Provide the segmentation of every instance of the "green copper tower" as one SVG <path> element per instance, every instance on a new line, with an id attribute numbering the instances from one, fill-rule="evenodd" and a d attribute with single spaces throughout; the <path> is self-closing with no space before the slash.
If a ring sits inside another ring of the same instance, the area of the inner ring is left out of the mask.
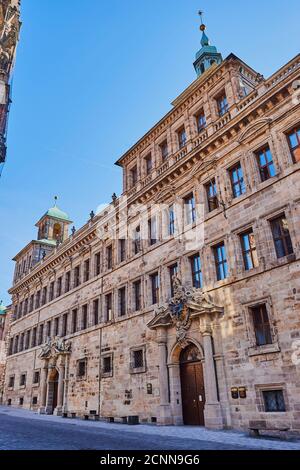
<path id="1" fill-rule="evenodd" d="M 196 59 L 194 63 L 194 67 L 198 77 L 199 77 L 208 69 L 214 64 L 220 64 L 223 60 L 222 55 L 218 52 L 216 47 L 210 45 L 210 41 L 205 32 L 206 31 L 206 27 L 202 19 L 203 12 L 200 11 L 199 14 L 201 18 L 201 22 L 200 31 L 202 31 L 201 48 L 196 55 Z"/>

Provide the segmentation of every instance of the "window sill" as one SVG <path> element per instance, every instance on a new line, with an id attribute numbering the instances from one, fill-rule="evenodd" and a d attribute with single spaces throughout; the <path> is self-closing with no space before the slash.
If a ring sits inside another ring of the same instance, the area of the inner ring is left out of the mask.
<path id="1" fill-rule="evenodd" d="M 147 369 L 146 371 L 146 367 L 141 367 L 143 368 L 130 369 L 130 374 L 134 374 L 132 375 L 137 374 L 146 373 Z"/>
<path id="2" fill-rule="evenodd" d="M 112 371 L 108 373 L 102 373 L 101 378 L 105 379 L 106 378 L 111 378 L 113 377 L 113 373 Z"/>
<path id="3" fill-rule="evenodd" d="M 275 344 L 272 344 L 264 346 L 256 346 L 248 348 L 248 356 L 250 357 L 262 355 L 275 353 L 279 353 L 281 350 L 278 343 L 273 343 Z"/>

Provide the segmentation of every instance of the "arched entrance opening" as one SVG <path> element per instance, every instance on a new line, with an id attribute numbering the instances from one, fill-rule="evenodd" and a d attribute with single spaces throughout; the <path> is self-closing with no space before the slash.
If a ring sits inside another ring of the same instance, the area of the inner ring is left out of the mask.
<path id="1" fill-rule="evenodd" d="M 59 374 L 56 368 L 54 369 L 53 369 L 49 377 L 48 387 L 48 391 L 47 410 L 48 414 L 53 414 L 55 409 L 56 409 L 58 402 L 58 390 Z"/>
<path id="2" fill-rule="evenodd" d="M 205 424 L 204 416 L 205 398 L 204 378 L 201 354 L 199 350 L 194 344 L 190 344 L 185 349 L 181 351 L 180 358 L 180 375 L 182 399 L 182 403 L 183 421 L 185 425 L 193 425 L 204 426 Z"/>

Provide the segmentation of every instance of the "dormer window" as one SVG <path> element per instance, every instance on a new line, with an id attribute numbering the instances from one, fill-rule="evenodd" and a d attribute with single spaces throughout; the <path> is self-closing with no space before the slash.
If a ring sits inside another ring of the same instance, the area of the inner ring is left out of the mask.
<path id="1" fill-rule="evenodd" d="M 217 103 L 218 113 L 220 117 L 224 116 L 229 110 L 229 107 L 227 99 L 225 92 L 224 92 L 218 97 L 217 98 Z"/>
<path id="2" fill-rule="evenodd" d="M 178 134 L 178 136 L 179 148 L 181 149 L 185 147 L 187 142 L 186 132 L 184 127 L 180 129 L 177 134 Z"/>
<path id="3" fill-rule="evenodd" d="M 199 134 L 206 126 L 206 118 L 203 110 L 202 110 L 197 114 L 196 118 L 197 124 L 197 128 Z"/>
<path id="4" fill-rule="evenodd" d="M 163 161 L 167 159 L 169 151 L 168 153 L 168 144 L 166 139 L 160 146 L 161 154 L 162 159 Z"/>

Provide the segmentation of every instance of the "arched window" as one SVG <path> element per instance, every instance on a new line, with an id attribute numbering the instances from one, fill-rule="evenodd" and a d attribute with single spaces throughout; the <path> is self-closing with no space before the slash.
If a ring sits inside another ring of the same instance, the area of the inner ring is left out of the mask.
<path id="1" fill-rule="evenodd" d="M 61 238 L 62 233 L 62 229 L 60 224 L 59 223 L 55 223 L 57 224 L 54 224 L 53 231 L 53 238 L 57 240 Z"/>

